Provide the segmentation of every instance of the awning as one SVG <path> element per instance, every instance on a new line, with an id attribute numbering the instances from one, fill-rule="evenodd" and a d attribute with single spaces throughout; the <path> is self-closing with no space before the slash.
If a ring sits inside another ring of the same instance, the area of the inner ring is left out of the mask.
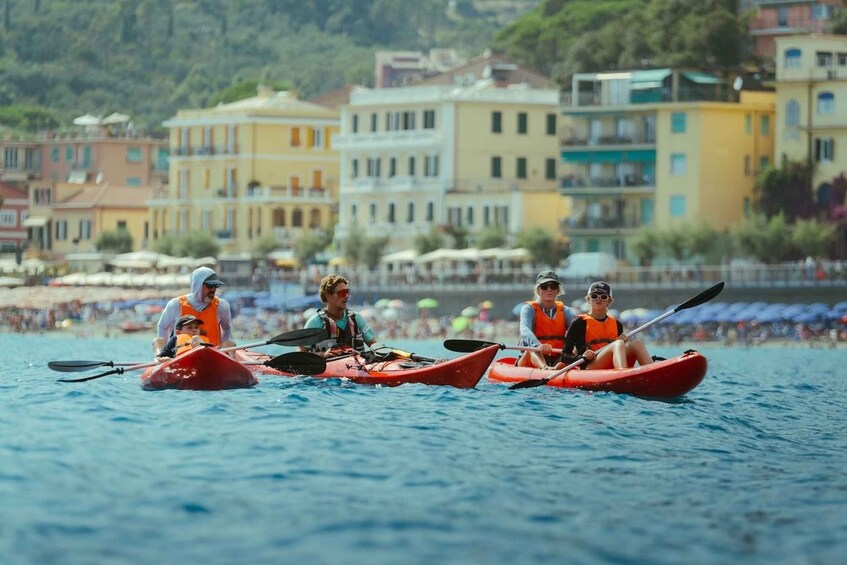
<path id="1" fill-rule="evenodd" d="M 683 71 L 683 76 L 692 81 L 699 84 L 720 84 L 725 83 L 723 79 L 710 73 L 694 71 Z"/>
<path id="2" fill-rule="evenodd" d="M 23 227 L 44 227 L 48 222 L 50 218 L 46 217 L 29 217 L 23 221 Z"/>
<path id="3" fill-rule="evenodd" d="M 633 89 L 646 89 L 659 88 L 663 85 L 663 81 L 673 72 L 669 69 L 656 69 L 640 71 L 633 71 L 630 80 L 630 87 Z"/>

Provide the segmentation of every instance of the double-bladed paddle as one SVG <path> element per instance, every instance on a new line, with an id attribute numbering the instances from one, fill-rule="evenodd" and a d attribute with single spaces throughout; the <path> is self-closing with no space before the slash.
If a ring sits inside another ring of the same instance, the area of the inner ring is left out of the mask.
<path id="1" fill-rule="evenodd" d="M 303 375 L 313 375 L 323 373 L 326 369 L 326 361 L 319 356 L 312 353 L 296 351 L 283 354 L 262 362 L 242 362 L 246 365 L 264 365 L 284 372 Z M 158 361 L 118 368 L 95 375 L 76 379 L 58 379 L 59 382 L 75 383 L 89 381 L 107 376 L 145 368 L 159 364 Z"/>
<path id="2" fill-rule="evenodd" d="M 251 348 L 266 345 L 297 346 L 311 345 L 325 339 L 326 333 L 323 328 L 307 328 L 294 330 L 280 334 L 264 342 L 220 349 L 221 352 L 225 352 Z M 124 362 L 77 360 L 65 360 L 48 362 L 48 368 L 58 372 L 79 372 L 104 367 L 124 367 L 124 371 L 144 368 L 158 364 L 158 361 L 139 366 L 135 363 Z"/>
<path id="3" fill-rule="evenodd" d="M 509 346 L 495 342 L 469 339 L 448 339 L 443 342 L 444 347 L 449 350 L 457 352 L 468 353 L 494 345 L 498 346 L 502 350 L 511 350 L 537 352 L 541 354 L 542 350 L 538 347 L 516 346 Z M 553 349 L 553 353 L 557 354 L 562 351 L 558 349 Z"/>
<path id="4" fill-rule="evenodd" d="M 719 294 L 724 289 L 724 282 L 722 281 L 670 310 L 627 333 L 627 336 L 630 337 L 658 323 L 668 317 L 679 311 L 697 306 L 709 301 Z M 580 359 L 542 379 L 535 379 L 519 382 L 509 387 L 512 390 L 516 389 L 531 388 L 545 385 L 549 381 L 584 363 L 586 359 L 582 357 Z M 612 344 L 607 345 L 596 351 L 597 355 Z"/>

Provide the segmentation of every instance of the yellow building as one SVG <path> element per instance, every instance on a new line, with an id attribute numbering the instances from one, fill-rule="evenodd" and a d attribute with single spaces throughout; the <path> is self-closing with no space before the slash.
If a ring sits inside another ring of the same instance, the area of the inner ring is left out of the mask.
<path id="1" fill-rule="evenodd" d="M 32 205 L 29 213 L 51 218 L 50 247 L 54 256 L 63 257 L 70 253 L 86 253 L 96 251 L 95 243 L 100 234 L 106 231 L 127 230 L 133 238 L 133 249 L 140 249 L 147 238 L 147 202 L 153 190 L 148 187 L 132 187 L 97 184 L 57 183 L 53 188 L 53 200 L 48 206 Z"/>
<path id="2" fill-rule="evenodd" d="M 821 189 L 826 191 L 834 178 L 847 172 L 847 37 L 830 35 L 807 35 L 776 38 L 776 101 L 778 116 L 776 127 L 776 154 L 780 162 L 784 159 L 803 162 L 810 158 L 815 167 L 813 177 L 812 187 L 819 199 L 826 200 L 828 194 L 820 194 Z"/>
<path id="3" fill-rule="evenodd" d="M 574 75 L 571 90 L 563 95 L 561 193 L 572 199 L 572 214 L 561 226 L 570 239 L 572 252 L 610 252 L 620 259 L 636 260 L 627 249 L 627 239 L 643 227 L 669 227 L 676 223 L 704 222 L 721 231 L 740 221 L 751 208 L 755 178 L 759 170 L 773 162 L 774 94 L 742 90 L 740 79 L 732 89 L 725 79 L 705 72 L 657 69 L 640 71 L 605 73 L 583 73 Z"/>
<path id="4" fill-rule="evenodd" d="M 415 237 L 428 234 L 434 227 L 467 229 L 471 246 L 481 231 L 496 225 L 513 241 L 518 232 L 537 227 L 554 233 L 560 219 L 568 214 L 566 204 L 556 191 L 558 90 L 528 88 L 519 84 L 500 88 L 492 80 L 487 80 L 460 87 L 437 85 L 353 91 L 349 104 L 342 109 L 342 133 L 334 144 L 340 150 L 341 168 L 340 204 L 336 240 L 344 240 L 357 226 L 372 237 L 389 237 L 386 253 L 414 247 Z"/>
<path id="5" fill-rule="evenodd" d="M 150 236 L 152 241 L 193 230 L 212 231 L 225 253 L 248 253 L 264 236 L 273 236 L 282 247 L 290 247 L 304 232 L 330 228 L 334 221 L 337 197 L 338 158 L 331 142 L 338 130 L 338 111 L 296 99 L 295 93 L 273 91 L 260 87 L 258 96 L 208 109 L 182 110 L 163 124 L 170 129 L 171 164 L 169 186 L 149 201 Z"/>

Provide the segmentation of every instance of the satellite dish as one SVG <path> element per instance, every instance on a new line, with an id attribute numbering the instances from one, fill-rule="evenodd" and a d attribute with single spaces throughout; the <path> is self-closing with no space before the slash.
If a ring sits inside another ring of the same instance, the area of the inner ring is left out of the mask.
<path id="1" fill-rule="evenodd" d="M 734 80 L 732 86 L 735 91 L 740 91 L 743 85 L 743 80 L 741 76 L 737 76 Z"/>

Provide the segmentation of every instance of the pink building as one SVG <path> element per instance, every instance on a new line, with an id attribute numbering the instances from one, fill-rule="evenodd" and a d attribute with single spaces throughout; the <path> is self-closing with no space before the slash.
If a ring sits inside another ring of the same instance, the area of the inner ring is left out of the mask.
<path id="1" fill-rule="evenodd" d="M 750 25 L 750 33 L 754 41 L 754 52 L 757 57 L 771 61 L 775 58 L 775 38 L 792 35 L 820 34 L 826 31 L 837 9 L 843 6 L 842 0 L 750 0 L 745 3 L 747 8 L 756 10 L 755 16 Z"/>
<path id="2" fill-rule="evenodd" d="M 23 247 L 27 239 L 27 230 L 26 225 L 28 206 L 28 200 L 26 191 L 0 181 L 0 198 L 2 202 L 0 206 L 0 253 L 13 252 Z"/>

